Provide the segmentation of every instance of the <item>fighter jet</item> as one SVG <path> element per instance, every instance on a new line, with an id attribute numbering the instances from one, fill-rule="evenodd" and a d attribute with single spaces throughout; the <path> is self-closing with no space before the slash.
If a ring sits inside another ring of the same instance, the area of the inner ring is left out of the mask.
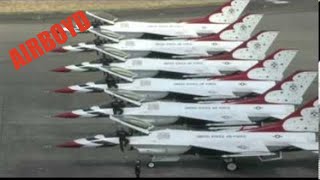
<path id="1" fill-rule="evenodd" d="M 195 103 L 183 102 L 154 101 L 154 102 L 139 103 L 132 98 L 121 98 L 131 103 L 132 107 L 125 107 L 125 104 L 119 102 L 98 106 L 94 106 L 90 108 L 74 110 L 75 111 L 60 114 L 55 117 L 61 118 L 77 118 L 81 117 L 85 118 L 108 117 L 115 114 L 117 115 L 130 116 L 136 118 L 136 121 L 142 124 L 151 124 L 156 126 L 177 124 L 196 125 L 216 124 L 224 126 L 231 125 L 256 124 L 268 118 L 281 119 L 292 113 L 295 109 L 295 105 L 301 104 L 303 100 L 303 96 L 308 88 L 317 77 L 317 72 L 307 71 L 303 71 L 294 73 L 285 80 L 279 83 L 266 92 L 259 96 L 234 100 L 230 100 L 215 102 L 199 102 Z M 130 97 L 130 94 L 125 94 L 129 97 Z"/>
<path id="2" fill-rule="evenodd" d="M 95 61 L 88 62 L 84 62 L 80 64 L 70 65 L 52 70 L 54 72 L 95 72 L 99 71 L 105 74 L 114 76 L 123 80 L 132 82 L 134 79 L 150 77 L 169 78 L 179 79 L 184 78 L 193 78 L 219 76 L 228 75 L 237 72 L 242 72 L 247 70 L 262 60 L 266 58 L 266 53 L 274 41 L 278 34 L 278 32 L 272 31 L 263 31 L 258 33 L 229 53 L 226 53 L 222 55 L 217 55 L 202 59 L 166 59 L 144 58 L 135 58 L 127 59 L 126 62 L 114 62 L 109 58 L 103 57 Z"/>
<path id="3" fill-rule="evenodd" d="M 188 101 L 192 100 L 196 101 L 203 100 L 211 100 L 232 99 L 244 97 L 250 95 L 262 94 L 271 88 L 276 85 L 276 81 L 281 81 L 283 78 L 283 74 L 295 56 L 296 56 L 297 50 L 292 50 L 289 49 L 277 51 L 245 72 L 233 75 L 225 76 L 214 78 L 188 79 L 174 79 L 148 78 L 136 79 L 132 82 L 128 83 L 115 83 L 107 77 L 105 81 L 93 83 L 92 81 L 82 85 L 76 85 L 61 89 L 56 90 L 55 92 L 62 93 L 71 93 L 78 92 L 82 93 L 105 92 L 112 96 L 116 94 L 120 96 L 127 94 L 138 98 L 139 103 L 165 99 L 179 101 L 181 102 L 186 100 Z"/>
<path id="4" fill-rule="evenodd" d="M 90 148 L 107 147 L 111 147 L 119 145 L 122 151 L 129 145 L 131 150 L 136 150 L 141 154 L 151 156 L 151 160 L 147 165 L 151 168 L 155 167 L 155 162 L 169 162 L 178 161 L 184 155 L 194 155 L 202 157 L 217 157 L 223 159 L 227 171 L 234 171 L 238 169 L 238 165 L 234 158 L 251 157 L 258 157 L 262 161 L 281 160 L 283 152 L 300 151 L 309 151 L 314 153 L 318 153 L 318 140 L 317 135 L 319 123 L 319 113 L 317 105 L 317 100 L 314 100 L 298 110 L 292 113 L 282 120 L 276 123 L 267 125 L 249 130 L 244 130 L 236 132 L 212 131 L 202 131 L 169 129 L 159 130 L 150 130 L 139 127 L 131 126 L 127 126 L 145 134 L 140 136 L 129 136 L 125 134 L 119 136 L 111 137 L 104 135 L 98 135 L 88 138 L 77 139 L 73 141 L 58 145 L 58 147 L 71 148 L 78 148 L 85 147 Z M 124 125 L 128 125 L 116 117 L 113 117 Z"/>
<path id="5" fill-rule="evenodd" d="M 118 21 L 118 18 L 111 15 L 109 15 L 105 18 L 100 17 L 90 12 L 86 11 L 87 15 L 95 20 L 91 22 L 92 26 L 88 31 L 94 34 L 105 37 L 107 39 L 114 41 L 118 41 L 122 39 L 135 38 L 152 39 L 185 38 L 189 38 L 200 37 L 206 35 L 212 34 L 216 34 L 238 19 L 249 3 L 249 0 L 233 0 L 227 2 L 219 8 L 205 17 L 187 20 L 179 22 L 167 22 L 163 23 L 159 22 L 149 22 L 127 21 Z M 75 28 L 76 31 L 80 32 L 76 26 Z M 66 27 L 64 31 L 68 31 Z"/>
<path id="6" fill-rule="evenodd" d="M 129 58 L 146 57 L 171 58 L 182 58 L 205 57 L 215 54 L 231 51 L 250 38 L 253 31 L 260 21 L 263 15 L 261 14 L 248 14 L 241 18 L 236 22 L 230 25 L 218 34 L 185 40 L 161 40 L 139 39 L 125 39 L 115 43 L 107 43 L 102 40 L 96 41 L 92 44 L 88 43 L 80 43 L 77 45 L 69 45 L 58 48 L 51 52 L 65 52 L 69 51 L 73 52 L 94 51 L 99 52 L 109 57 L 119 61 L 124 61 Z"/>

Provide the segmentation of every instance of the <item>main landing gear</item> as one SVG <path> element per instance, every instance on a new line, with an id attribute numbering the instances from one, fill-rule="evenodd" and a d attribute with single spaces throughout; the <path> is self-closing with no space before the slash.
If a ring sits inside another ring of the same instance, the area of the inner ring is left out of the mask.
<path id="1" fill-rule="evenodd" d="M 147 163 L 147 167 L 150 168 L 154 168 L 155 167 L 155 163 L 151 161 Z"/>
<path id="2" fill-rule="evenodd" d="M 96 28 L 104 24 L 104 23 L 100 21 L 95 19 L 92 23 L 91 21 L 92 26 L 95 28 Z"/>
<path id="3" fill-rule="evenodd" d="M 118 88 L 118 84 L 117 86 L 118 80 L 116 78 L 111 75 L 107 73 L 105 77 L 105 81 L 108 86 L 109 89 L 114 88 Z"/>
<path id="4" fill-rule="evenodd" d="M 234 158 L 227 158 L 223 159 L 225 165 L 225 169 L 228 171 L 232 172 L 238 170 L 238 164 L 236 163 Z M 147 165 L 148 168 L 153 168 L 155 167 L 155 163 L 154 160 L 152 160 L 148 162 Z"/>
<path id="5" fill-rule="evenodd" d="M 100 45 L 109 43 L 110 42 L 104 39 L 100 39 L 100 37 L 95 37 L 97 38 L 93 40 L 93 42 L 96 46 L 100 46 Z"/>
<path id="6" fill-rule="evenodd" d="M 181 157 L 175 155 L 173 156 L 152 156 L 152 159 L 147 163 L 147 167 L 150 168 L 155 168 L 155 164 L 158 162 L 177 162 L 180 158 Z"/>
<path id="7" fill-rule="evenodd" d="M 111 104 L 111 106 L 113 110 L 113 114 L 116 115 L 122 115 L 123 113 L 123 108 L 125 107 L 125 103 L 122 101 L 116 98 Z"/>
<path id="8" fill-rule="evenodd" d="M 223 160 L 225 164 L 225 169 L 228 171 L 235 171 L 239 168 L 238 167 L 237 163 L 236 163 L 234 158 L 225 158 L 227 159 L 223 159 Z"/>
<path id="9" fill-rule="evenodd" d="M 109 66 L 111 62 L 112 64 L 113 60 L 105 55 L 104 53 L 101 58 L 98 59 L 98 63 L 99 62 L 106 66 Z"/>

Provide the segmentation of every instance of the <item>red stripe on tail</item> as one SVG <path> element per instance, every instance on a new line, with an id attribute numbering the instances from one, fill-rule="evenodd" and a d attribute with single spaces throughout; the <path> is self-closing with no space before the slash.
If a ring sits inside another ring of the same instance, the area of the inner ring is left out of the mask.
<path id="1" fill-rule="evenodd" d="M 284 123 L 289 119 L 294 117 L 298 117 L 302 116 L 301 111 L 306 108 L 314 107 L 314 103 L 318 100 L 317 98 L 310 101 L 300 108 L 285 118 L 281 121 L 270 124 L 260 127 L 243 130 L 241 131 L 254 132 L 284 132 L 286 131 L 283 126 Z"/>
<path id="2" fill-rule="evenodd" d="M 265 96 L 270 92 L 283 89 L 280 87 L 285 83 L 289 81 L 293 81 L 293 77 L 298 74 L 306 71 L 298 71 L 289 76 L 285 79 L 278 83 L 273 87 L 267 91 L 263 94 L 259 96 L 251 98 L 246 98 L 235 100 L 227 100 L 223 103 L 234 104 L 272 104 L 274 103 L 270 103 L 265 100 Z M 241 73 L 243 78 L 245 78 L 244 73 Z M 236 74 L 234 79 L 238 77 L 237 76 Z M 228 78 L 231 79 L 232 79 L 232 77 Z M 238 75 L 239 77 L 241 76 L 239 75 Z"/>
<path id="3" fill-rule="evenodd" d="M 250 15 L 252 15 L 248 13 L 248 14 L 245 15 L 240 18 L 239 19 L 228 26 L 220 32 L 218 34 L 205 36 L 203 37 L 195 38 L 192 40 L 199 41 L 222 41 L 222 39 L 220 37 L 221 33 L 227 30 L 229 30 L 234 29 L 234 25 L 239 23 L 244 21 L 243 20 L 243 19 Z"/>

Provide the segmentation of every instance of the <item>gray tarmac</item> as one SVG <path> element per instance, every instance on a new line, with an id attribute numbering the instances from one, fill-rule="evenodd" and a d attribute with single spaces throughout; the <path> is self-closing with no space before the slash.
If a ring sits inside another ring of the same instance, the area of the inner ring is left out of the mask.
<path id="1" fill-rule="evenodd" d="M 0 177 L 134 177 L 134 161 L 138 156 L 135 152 L 121 153 L 118 147 L 107 149 L 58 149 L 55 145 L 72 139 L 113 132 L 117 125 L 101 119 L 62 120 L 49 117 L 60 112 L 106 103 L 110 99 L 102 94 L 89 94 L 65 95 L 48 93 L 47 91 L 74 84 L 97 80 L 102 78 L 102 73 L 87 73 L 59 74 L 48 71 L 65 65 L 94 60 L 96 57 L 95 53 L 77 54 L 59 54 L 49 53 L 18 71 L 14 70 L 13 65 L 8 55 L 8 50 L 41 32 L 49 29 L 52 24 L 58 22 L 66 16 L 62 14 L 50 15 L 32 15 L 1 16 L 0 21 L 0 171 Z M 276 4 L 259 0 L 253 0 L 249 6 L 247 12 L 258 13 L 264 13 L 265 15 L 256 31 L 265 30 L 279 30 L 280 33 L 270 52 L 279 48 L 299 48 L 300 52 L 286 73 L 286 75 L 300 69 L 317 71 L 318 53 L 318 9 L 316 0 L 292 0 L 287 4 Z M 317 163 L 318 159 L 317 155 L 306 152 L 284 154 L 283 160 L 261 163 L 257 158 L 244 158 L 238 160 L 240 168 L 237 172 L 226 172 L 221 161 L 216 159 L 199 159 L 192 157 L 184 157 L 181 162 L 157 164 L 157 168 L 151 169 L 143 166 L 142 177 L 318 177 Z M 111 12 L 121 19 L 156 21 L 174 21 L 191 17 L 204 16 L 216 7 L 193 7 L 195 8 L 173 9 L 148 11 L 124 12 Z M 318 81 L 316 81 L 305 96 L 305 101 L 317 96 Z M 80 35 L 69 40 L 67 44 L 93 39 L 93 35 Z M 147 163 L 148 157 L 141 156 L 142 161 Z"/>

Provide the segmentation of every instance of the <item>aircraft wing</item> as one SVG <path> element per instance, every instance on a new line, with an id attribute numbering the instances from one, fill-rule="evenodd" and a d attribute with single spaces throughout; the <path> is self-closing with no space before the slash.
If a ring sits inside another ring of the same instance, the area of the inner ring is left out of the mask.
<path id="1" fill-rule="evenodd" d="M 85 11 L 86 15 L 87 15 L 95 19 L 103 22 L 107 24 L 111 24 L 111 25 L 115 24 L 115 22 L 119 19 L 109 14 L 108 17 L 102 18 L 94 14 L 89 12 L 90 11 Z"/>
<path id="2" fill-rule="evenodd" d="M 193 36 L 173 36 L 171 37 L 167 36 L 169 37 L 164 37 L 165 40 L 179 40 L 183 39 L 183 40 L 187 38 L 193 38 Z"/>
<path id="3" fill-rule="evenodd" d="M 112 89 L 106 89 L 103 91 L 111 96 L 118 98 L 125 101 L 133 104 L 138 106 L 142 106 L 141 105 L 144 100 L 144 97 L 139 94 L 135 93 L 131 91 L 124 90 Z"/>
<path id="4" fill-rule="evenodd" d="M 91 28 L 89 29 L 88 30 L 88 31 L 98 36 L 107 39 L 105 40 L 110 40 L 116 43 L 120 41 L 120 40 L 124 37 L 120 35 L 111 31 L 103 30 L 102 32 L 100 28 Z"/>
<path id="5" fill-rule="evenodd" d="M 239 141 L 235 141 L 231 143 L 225 143 L 224 141 L 220 141 L 216 142 L 212 141 L 208 142 L 209 141 L 204 141 L 200 142 L 195 142 L 192 146 L 199 148 L 207 149 L 212 150 L 216 150 L 226 152 L 226 154 L 233 154 L 233 156 L 259 156 L 268 154 L 270 155 L 271 154 L 268 148 L 263 143 L 258 141 L 254 142 Z"/>
<path id="6" fill-rule="evenodd" d="M 199 52 L 199 54 L 182 55 L 178 55 L 172 57 L 175 59 L 188 59 L 197 58 L 205 56 L 209 56 L 210 54 L 209 55 L 206 51 L 203 51 Z"/>
<path id="7" fill-rule="evenodd" d="M 217 96 L 213 95 L 211 96 L 202 96 L 196 97 L 193 99 L 200 101 L 208 101 L 213 100 L 214 102 L 217 98 Z M 229 97 L 233 97 L 237 95 L 232 91 L 229 89 L 223 89 L 223 94 L 228 97 L 229 95 Z M 197 92 L 199 93 L 195 93 L 193 94 L 200 95 L 201 95 L 201 91 L 201 90 Z M 205 89 L 203 93 L 206 93 L 206 91 Z M 221 95 L 218 95 L 218 97 L 221 97 Z"/>
<path id="8" fill-rule="evenodd" d="M 183 78 L 205 78 L 215 76 L 217 74 L 221 74 L 221 72 L 215 69 L 216 70 L 211 71 L 211 73 L 208 73 L 204 74 L 206 73 L 193 74 L 183 75 Z M 182 71 L 180 72 L 184 73 L 186 72 Z"/>
<path id="9" fill-rule="evenodd" d="M 97 69 L 99 69 L 101 71 L 105 72 L 114 76 L 130 82 L 133 82 L 134 78 L 137 77 L 137 74 L 125 69 L 117 67 L 97 67 Z"/>
<path id="10" fill-rule="evenodd" d="M 143 133 L 145 134 L 149 134 L 151 129 L 155 128 L 154 127 L 153 125 L 146 121 L 145 120 L 130 116 L 115 116 L 111 115 L 110 118 L 110 120 L 112 120 L 123 125 L 138 131 Z"/>
<path id="11" fill-rule="evenodd" d="M 108 47 L 103 47 L 88 45 L 84 43 L 79 43 L 79 47 L 80 47 L 93 50 L 104 54 L 112 58 L 116 59 L 120 61 L 126 61 L 126 60 L 129 56 L 128 54 L 124 52 L 114 48 Z"/>
<path id="12" fill-rule="evenodd" d="M 208 51 L 202 48 L 193 48 L 189 50 L 193 53 L 192 54 L 184 55 L 179 55 L 173 56 L 173 58 L 178 59 L 187 59 L 196 58 L 209 56 L 211 55 L 207 52 Z M 172 49 L 172 53 L 175 54 L 175 52 L 179 52 L 180 51 L 176 49 Z"/>
<path id="13" fill-rule="evenodd" d="M 198 114 L 200 113 L 194 113 L 186 111 L 183 117 L 190 118 L 206 120 L 208 121 L 212 121 L 212 123 L 216 123 L 233 124 L 241 122 L 242 123 L 252 123 L 252 122 L 247 114 L 242 112 L 235 112 L 225 111 L 227 112 L 222 111 L 215 113 L 204 113 Z"/>

